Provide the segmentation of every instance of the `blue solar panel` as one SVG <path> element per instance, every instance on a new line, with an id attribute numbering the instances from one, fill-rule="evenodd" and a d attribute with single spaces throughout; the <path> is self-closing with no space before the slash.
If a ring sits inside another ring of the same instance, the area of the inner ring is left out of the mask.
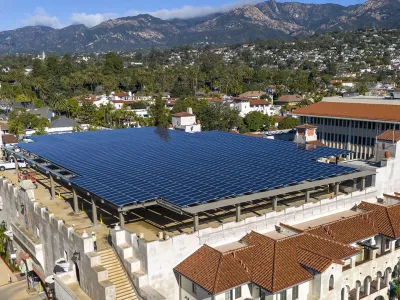
<path id="1" fill-rule="evenodd" d="M 163 130 L 152 128 L 142 128 L 41 136 L 34 136 L 35 143 L 23 143 L 18 146 L 78 175 L 70 180 L 71 182 L 104 199 L 119 206 L 161 198 L 181 207 L 216 199 L 273 189 L 277 187 L 341 175 L 356 171 L 351 168 L 317 162 L 312 159 L 346 154 L 350 151 L 321 147 L 307 151 L 297 148 L 296 143 L 250 137 L 217 131 L 190 134 L 179 131 Z"/>

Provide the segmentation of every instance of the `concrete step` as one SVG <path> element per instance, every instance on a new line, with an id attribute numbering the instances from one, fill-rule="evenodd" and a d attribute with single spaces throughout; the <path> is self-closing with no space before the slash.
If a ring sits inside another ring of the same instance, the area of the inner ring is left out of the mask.
<path id="1" fill-rule="evenodd" d="M 101 264 L 108 272 L 108 280 L 112 282 L 115 286 L 116 292 L 116 299 L 119 300 L 138 300 L 136 293 L 131 284 L 130 280 L 127 275 L 124 269 L 115 253 L 112 249 L 107 249 L 98 252 L 101 256 Z"/>
<path id="2" fill-rule="evenodd" d="M 116 297 L 118 299 L 120 297 L 128 295 L 131 295 L 132 297 L 133 292 L 134 293 L 132 289 L 123 289 L 122 291 L 121 289 L 119 293 L 117 290 Z"/>

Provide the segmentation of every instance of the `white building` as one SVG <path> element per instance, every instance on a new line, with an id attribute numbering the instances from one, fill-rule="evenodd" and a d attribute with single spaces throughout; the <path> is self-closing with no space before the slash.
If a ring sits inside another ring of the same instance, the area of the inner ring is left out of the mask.
<path id="1" fill-rule="evenodd" d="M 201 132 L 201 125 L 196 119 L 196 115 L 194 115 L 192 109 L 188 108 L 187 112 L 183 112 L 174 114 L 172 116 L 172 129 L 177 130 L 182 130 L 186 132 Z"/>
<path id="2" fill-rule="evenodd" d="M 267 100 L 260 99 L 240 98 L 238 97 L 231 100 L 225 100 L 225 103 L 229 105 L 232 108 L 239 110 L 241 117 L 245 117 L 249 112 L 257 111 L 270 116 L 276 115 L 280 113 L 281 106 L 277 105 L 273 105 Z"/>

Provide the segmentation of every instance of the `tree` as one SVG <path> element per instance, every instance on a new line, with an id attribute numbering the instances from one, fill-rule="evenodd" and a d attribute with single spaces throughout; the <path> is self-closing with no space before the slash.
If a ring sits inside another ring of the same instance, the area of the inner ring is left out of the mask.
<path id="1" fill-rule="evenodd" d="M 78 119 L 79 117 L 81 123 L 86 124 L 95 124 L 97 120 L 96 119 L 96 106 L 91 102 L 87 101 L 83 101 L 82 107 L 80 109 L 78 113 Z"/>
<path id="2" fill-rule="evenodd" d="M 169 127 L 169 123 L 168 118 L 169 120 L 169 111 L 166 107 L 165 105 L 165 101 L 161 99 L 163 98 L 159 95 L 156 100 L 154 104 L 150 107 L 150 114 L 152 118 L 154 121 L 154 125 L 161 128 L 167 128 Z"/>
<path id="3" fill-rule="evenodd" d="M 260 112 L 254 111 L 249 113 L 248 113 L 244 119 L 244 121 L 248 129 L 253 132 L 259 130 L 260 130 L 264 123 L 264 115 Z"/>
<path id="4" fill-rule="evenodd" d="M 288 118 L 284 118 L 279 124 L 278 129 L 282 130 L 287 129 L 291 129 L 295 128 L 298 124 L 298 119 L 296 118 L 290 117 L 286 117 Z"/>
<path id="5" fill-rule="evenodd" d="M 104 67 L 103 72 L 104 75 L 118 75 L 122 73 L 123 69 L 123 62 L 121 58 L 115 53 L 111 52 L 106 54 Z"/>
<path id="6" fill-rule="evenodd" d="M 226 105 L 218 103 L 216 104 L 210 104 L 204 105 L 198 113 L 198 117 L 201 122 L 203 130 L 207 131 L 212 130 L 229 131 L 233 129 L 237 129 L 240 125 L 243 119 L 239 115 L 239 111 L 235 109 L 232 109 Z"/>

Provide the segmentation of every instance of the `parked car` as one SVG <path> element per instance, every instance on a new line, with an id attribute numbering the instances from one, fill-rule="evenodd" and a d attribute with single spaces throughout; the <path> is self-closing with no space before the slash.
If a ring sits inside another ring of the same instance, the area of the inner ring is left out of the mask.
<path id="1" fill-rule="evenodd" d="M 15 169 L 15 164 L 13 160 L 12 160 L 9 162 L 0 163 L 0 171 L 4 171 L 10 169 Z M 26 168 L 27 166 L 27 164 L 22 160 L 18 160 L 18 164 L 20 168 Z"/>

